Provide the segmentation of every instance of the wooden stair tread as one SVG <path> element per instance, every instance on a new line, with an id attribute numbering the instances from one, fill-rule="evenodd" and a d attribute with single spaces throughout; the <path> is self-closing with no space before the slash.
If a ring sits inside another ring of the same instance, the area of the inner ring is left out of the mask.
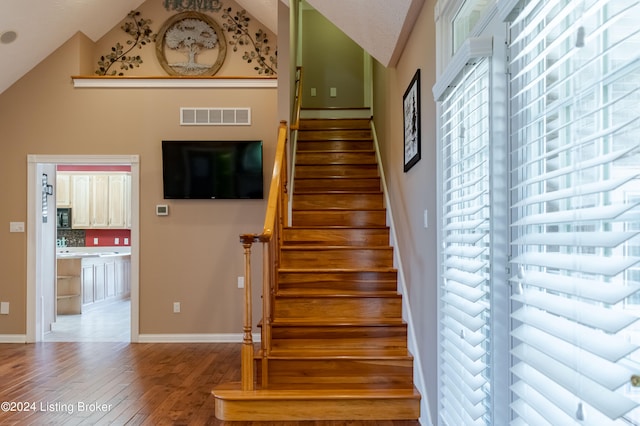
<path id="1" fill-rule="evenodd" d="M 294 349 L 272 349 L 268 357 L 270 359 L 276 359 L 283 360 L 287 359 L 300 360 L 354 359 L 359 360 L 402 360 L 410 360 L 414 358 L 410 353 L 407 348 L 344 348 L 302 349 L 296 348 Z M 258 351 L 257 355 L 261 356 Z"/>
<path id="2" fill-rule="evenodd" d="M 343 195 L 341 194 L 350 195 L 375 194 L 383 195 L 379 189 L 361 189 L 357 191 L 351 190 L 333 190 L 329 189 L 313 190 L 303 189 L 305 190 L 295 190 L 294 193 L 296 195 L 330 195 Z"/>
<path id="3" fill-rule="evenodd" d="M 370 154 L 375 153 L 375 149 L 361 149 L 357 150 L 306 150 L 301 152 L 305 154 L 325 154 L 329 152 L 333 154 L 335 153 L 339 153 L 354 154 L 363 153 Z"/>
<path id="4" fill-rule="evenodd" d="M 272 326 L 277 327 L 293 326 L 300 327 L 313 327 L 317 326 L 322 327 L 326 326 L 343 327 L 380 327 L 406 325 L 406 322 L 400 318 L 381 318 L 373 320 L 371 319 L 346 319 L 343 321 L 337 318 L 298 318 L 294 319 L 274 319 L 271 323 Z"/>
<path id="5" fill-rule="evenodd" d="M 316 384 L 311 388 L 301 386 L 294 388 L 288 386 L 285 388 L 256 389 L 251 391 L 243 391 L 239 383 L 229 383 L 215 388 L 212 392 L 216 397 L 223 399 L 250 400 L 258 398 L 263 399 L 280 399 L 284 398 L 304 400 L 323 399 L 359 399 L 363 398 L 374 399 L 384 399 L 407 398 L 420 400 L 421 396 L 415 388 L 395 388 L 387 386 L 380 386 L 364 385 L 360 387 L 352 385 L 348 388 L 332 386 L 323 386 Z"/>
<path id="6" fill-rule="evenodd" d="M 340 225 L 294 225 L 283 229 L 288 230 L 325 230 L 329 231 L 334 230 L 377 230 L 389 229 L 389 225 L 366 225 L 362 226 Z"/>
<path id="7" fill-rule="evenodd" d="M 350 298 L 354 297 L 361 298 L 385 298 L 383 297 L 394 298 L 401 297 L 400 293 L 389 291 L 342 291 L 338 292 L 334 290 L 333 292 L 323 291 L 318 291 L 311 289 L 308 290 L 301 286 L 295 289 L 284 290 L 280 290 L 276 293 L 276 297 L 285 298 Z"/>
<path id="8" fill-rule="evenodd" d="M 297 273 L 295 272 L 304 273 L 316 272 L 319 273 L 342 273 L 365 272 L 397 272 L 397 269 L 392 267 L 372 267 L 368 268 L 279 268 L 277 272 L 292 273 Z"/>
<path id="9" fill-rule="evenodd" d="M 316 251 L 341 250 L 351 251 L 364 250 L 390 250 L 394 247 L 388 246 L 361 246 L 339 245 L 319 245 L 293 244 L 282 246 L 281 250 L 286 251 L 293 250 Z"/>

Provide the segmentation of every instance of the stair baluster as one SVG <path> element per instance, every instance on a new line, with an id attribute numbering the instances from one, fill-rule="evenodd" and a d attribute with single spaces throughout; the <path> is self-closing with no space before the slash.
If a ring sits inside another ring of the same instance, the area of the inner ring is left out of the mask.
<path id="1" fill-rule="evenodd" d="M 273 296 L 277 285 L 277 274 L 281 241 L 282 229 L 287 222 L 288 203 L 287 190 L 287 154 L 286 149 L 288 128 L 286 121 L 281 121 L 279 126 L 276 153 L 263 231 L 261 234 L 244 234 L 239 237 L 244 249 L 245 278 L 243 339 L 241 367 L 241 385 L 243 390 L 253 390 L 255 386 L 254 367 L 254 345 L 252 337 L 253 324 L 252 319 L 252 311 L 251 248 L 254 242 L 262 242 L 263 250 L 262 329 L 261 344 L 262 366 L 262 383 L 264 387 L 268 383 L 267 370 L 268 356 L 271 350 L 270 344 L 271 338 L 271 310 Z"/>

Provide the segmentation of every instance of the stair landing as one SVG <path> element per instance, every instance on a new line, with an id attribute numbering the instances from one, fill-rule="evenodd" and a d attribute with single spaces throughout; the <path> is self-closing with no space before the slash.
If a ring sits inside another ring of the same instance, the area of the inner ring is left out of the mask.
<path id="1" fill-rule="evenodd" d="M 304 389 L 300 387 L 296 390 L 271 388 L 267 390 L 259 389 L 247 392 L 241 390 L 240 384 L 229 384 L 214 391 L 216 398 L 216 417 L 228 421 L 290 421 L 313 420 L 416 420 L 419 416 L 420 394 L 414 389 L 395 389 L 368 387 L 356 389 L 352 386 L 348 389 L 324 388 Z"/>

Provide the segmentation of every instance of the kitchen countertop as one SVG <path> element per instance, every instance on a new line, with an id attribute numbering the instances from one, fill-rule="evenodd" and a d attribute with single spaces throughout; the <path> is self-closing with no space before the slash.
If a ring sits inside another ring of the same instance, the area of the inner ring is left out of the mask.
<path id="1" fill-rule="evenodd" d="M 71 258 L 102 257 L 127 256 L 131 255 L 131 248 L 128 246 L 115 246 L 113 247 L 61 247 L 57 248 L 56 253 L 58 259 Z"/>

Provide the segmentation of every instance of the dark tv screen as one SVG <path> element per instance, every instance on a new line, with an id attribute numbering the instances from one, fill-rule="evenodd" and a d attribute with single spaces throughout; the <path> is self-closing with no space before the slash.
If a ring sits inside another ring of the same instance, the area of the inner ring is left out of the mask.
<path id="1" fill-rule="evenodd" d="M 163 178 L 164 199 L 263 199 L 262 141 L 174 141 L 164 140 L 162 144 Z"/>

